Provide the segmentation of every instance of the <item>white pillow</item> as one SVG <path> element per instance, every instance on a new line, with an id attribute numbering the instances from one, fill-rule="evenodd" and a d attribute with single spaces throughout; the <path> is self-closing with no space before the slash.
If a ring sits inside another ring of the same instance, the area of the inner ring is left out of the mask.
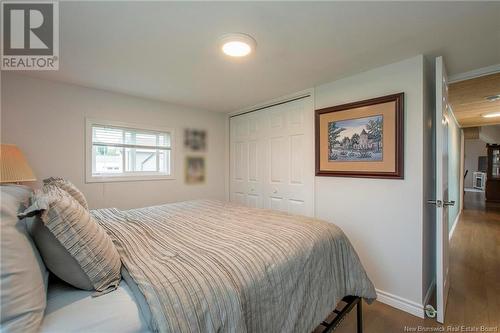
<path id="1" fill-rule="evenodd" d="M 31 190 L 27 187 L 14 185 L 1 185 L 0 237 L 1 256 L 0 265 L 0 287 L 1 293 L 0 332 L 36 332 L 41 324 L 46 306 L 46 300 L 48 273 L 34 244 L 27 231 L 25 221 L 18 219 L 17 214 L 26 207 Z"/>

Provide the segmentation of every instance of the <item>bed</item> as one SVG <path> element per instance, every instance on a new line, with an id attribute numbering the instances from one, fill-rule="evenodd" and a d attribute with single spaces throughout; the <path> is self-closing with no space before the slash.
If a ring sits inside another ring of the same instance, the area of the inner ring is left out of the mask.
<path id="1" fill-rule="evenodd" d="M 44 333 L 60 332 L 312 332 L 320 323 L 327 331 L 339 324 L 346 312 L 358 305 L 358 322 L 361 318 L 361 298 L 371 302 L 376 298 L 375 290 L 349 241 L 342 231 L 333 224 L 302 216 L 297 216 L 270 210 L 250 208 L 225 202 L 206 200 L 191 201 L 129 210 L 107 209 L 90 210 L 90 214 L 95 222 L 103 228 L 110 237 L 119 254 L 122 265 L 122 280 L 115 291 L 101 293 L 97 298 L 92 291 L 78 290 L 54 279 L 48 288 L 47 303 L 40 331 Z M 332 312 L 342 300 L 345 307 L 334 311 L 336 318 L 331 320 Z"/>
<path id="2" fill-rule="evenodd" d="M 357 296 L 372 300 L 376 297 L 373 287 L 348 239 L 340 229 L 332 224 L 302 216 L 296 216 L 270 210 L 256 209 L 219 201 L 197 200 L 193 201 L 122 211 L 114 209 L 96 210 L 92 212 L 99 224 L 104 227 L 115 243 L 124 265 L 146 299 L 152 314 L 151 327 L 153 331 L 176 332 L 310 332 L 325 318 L 345 296 Z"/>

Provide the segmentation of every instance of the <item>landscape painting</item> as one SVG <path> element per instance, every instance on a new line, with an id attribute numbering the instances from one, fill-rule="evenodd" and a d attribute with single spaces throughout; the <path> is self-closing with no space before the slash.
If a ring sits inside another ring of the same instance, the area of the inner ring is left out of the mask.
<path id="1" fill-rule="evenodd" d="M 367 162 L 374 161 L 383 161 L 383 115 L 375 115 L 361 118 L 341 120 L 332 122 L 328 122 L 328 161 L 332 162 L 343 161 L 363 161 Z"/>
<path id="2" fill-rule="evenodd" d="M 316 152 L 315 156 L 316 176 L 396 179 L 404 179 L 404 93 L 398 93 L 324 108 L 315 110 L 315 144 Z"/>

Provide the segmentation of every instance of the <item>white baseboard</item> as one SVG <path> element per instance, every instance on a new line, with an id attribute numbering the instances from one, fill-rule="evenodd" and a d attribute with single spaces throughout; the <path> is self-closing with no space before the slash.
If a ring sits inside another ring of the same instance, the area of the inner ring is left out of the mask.
<path id="1" fill-rule="evenodd" d="M 459 219 L 462 213 L 462 211 L 460 211 L 453 223 L 452 228 L 449 232 L 449 240 L 451 241 L 453 235 L 457 225 L 459 221 Z"/>
<path id="2" fill-rule="evenodd" d="M 421 318 L 425 318 L 424 309 L 424 305 L 416 303 L 416 302 L 405 299 L 387 292 L 376 289 L 377 295 L 377 300 L 383 303 Z"/>
<path id="3" fill-rule="evenodd" d="M 436 282 L 435 279 L 434 279 L 429 286 L 425 296 L 424 299 L 423 305 L 424 307 L 428 304 L 429 304 L 430 299 L 434 290 L 436 286 Z"/>

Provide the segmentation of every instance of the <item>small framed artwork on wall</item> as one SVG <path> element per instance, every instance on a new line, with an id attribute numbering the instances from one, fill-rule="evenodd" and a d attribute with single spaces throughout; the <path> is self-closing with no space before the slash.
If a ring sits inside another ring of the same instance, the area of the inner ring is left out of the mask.
<path id="1" fill-rule="evenodd" d="M 205 152 L 207 148 L 206 139 L 207 141 L 207 134 L 206 130 L 200 129 L 185 129 L 184 134 L 184 145 L 186 150 L 196 152 Z"/>
<path id="2" fill-rule="evenodd" d="M 315 111 L 316 169 L 316 176 L 324 176 L 404 179 L 404 154 L 403 150 L 404 140 L 404 93 L 390 95 L 352 103 L 320 109 Z"/>
<path id="3" fill-rule="evenodd" d="M 205 158 L 202 156 L 187 156 L 185 164 L 185 182 L 188 184 L 201 184 L 205 182 Z"/>

